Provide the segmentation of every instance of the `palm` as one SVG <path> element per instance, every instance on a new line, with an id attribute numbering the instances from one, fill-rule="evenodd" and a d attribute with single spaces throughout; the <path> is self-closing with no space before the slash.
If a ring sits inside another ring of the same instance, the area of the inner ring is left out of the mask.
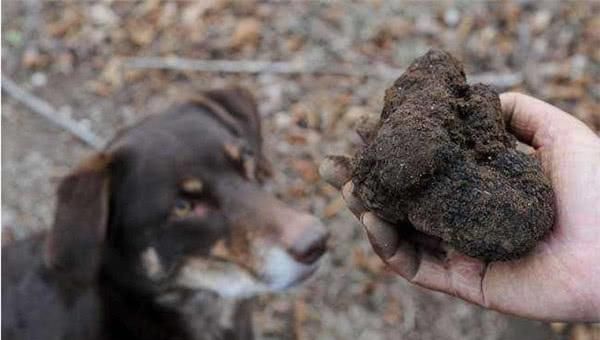
<path id="1" fill-rule="evenodd" d="M 363 208 L 361 203 L 352 193 L 352 184 L 349 180 L 348 162 L 339 157 L 329 158 L 322 166 L 323 176 L 335 186 L 343 186 L 342 192 L 350 209 L 364 225 L 374 250 L 391 269 L 408 280 L 421 286 L 451 294 L 486 307 L 526 317 L 551 320 L 600 320 L 600 268 L 600 150 L 600 140 L 583 124 L 554 107 L 529 97 L 517 94 L 505 94 L 501 98 L 508 125 L 521 141 L 534 147 L 546 173 L 551 178 L 555 194 L 557 214 L 553 229 L 528 256 L 515 261 L 486 263 L 459 253 L 451 249 L 446 252 L 437 251 L 446 246 L 424 235 L 399 235 L 395 226 L 389 224 Z"/>
<path id="2" fill-rule="evenodd" d="M 600 286 L 600 273 L 595 269 L 600 260 L 600 239 L 598 213 L 600 198 L 597 191 L 589 188 L 600 188 L 600 151 L 598 139 L 581 140 L 581 136 L 565 134 L 548 141 L 536 151 L 553 182 L 557 203 L 557 215 L 553 230 L 528 257 L 516 261 L 490 263 L 482 278 L 480 304 L 493 308 L 525 316 L 545 319 L 576 318 L 583 318 L 594 313 L 599 313 L 600 307 L 593 303 L 597 298 L 593 289 Z M 579 144 L 577 150 L 571 147 Z"/>

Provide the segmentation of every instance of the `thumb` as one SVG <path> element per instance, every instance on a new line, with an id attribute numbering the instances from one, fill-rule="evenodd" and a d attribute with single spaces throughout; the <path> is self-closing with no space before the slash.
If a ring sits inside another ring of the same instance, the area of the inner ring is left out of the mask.
<path id="1" fill-rule="evenodd" d="M 543 146 L 550 147 L 559 138 L 569 133 L 573 133 L 582 136 L 586 136 L 595 137 L 594 133 L 582 122 L 560 109 L 540 100 L 520 93 L 512 92 L 508 92 L 500 95 L 501 106 L 507 126 L 512 133 L 522 142 L 532 146 L 537 149 Z"/>

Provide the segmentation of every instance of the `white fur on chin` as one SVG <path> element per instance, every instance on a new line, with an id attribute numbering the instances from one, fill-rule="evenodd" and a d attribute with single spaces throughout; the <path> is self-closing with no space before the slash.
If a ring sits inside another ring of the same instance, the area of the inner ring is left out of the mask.
<path id="1" fill-rule="evenodd" d="M 257 275 L 253 275 L 243 268 L 232 262 L 216 261 L 204 258 L 198 258 L 190 259 L 180 270 L 177 280 L 177 284 L 188 289 L 204 289 L 213 291 L 225 298 L 247 298 L 261 293 L 281 291 L 291 287 L 304 280 L 318 268 L 318 263 L 310 265 L 305 265 L 296 261 L 282 249 L 273 247 L 264 252 L 261 257 L 264 258 L 262 271 Z"/>

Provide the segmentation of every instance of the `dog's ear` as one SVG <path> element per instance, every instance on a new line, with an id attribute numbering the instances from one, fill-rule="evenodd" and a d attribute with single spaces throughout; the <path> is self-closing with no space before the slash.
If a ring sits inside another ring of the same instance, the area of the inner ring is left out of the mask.
<path id="1" fill-rule="evenodd" d="M 59 185 L 57 192 L 57 203 L 54 224 L 48 236 L 46 247 L 45 260 L 46 265 L 54 272 L 66 278 L 74 283 L 83 283 L 91 281 L 97 273 L 101 259 L 102 247 L 106 231 L 108 215 L 109 185 L 109 172 L 110 156 L 106 154 L 97 154 L 86 160 L 73 172 L 65 177 Z"/>
<path id="2" fill-rule="evenodd" d="M 221 106 L 236 120 L 243 131 L 252 141 L 262 142 L 260 119 L 256 102 L 250 91 L 241 87 L 228 87 L 230 88 L 217 89 L 204 92 L 204 96 L 208 98 Z"/>
<path id="3" fill-rule="evenodd" d="M 257 105 L 253 95 L 250 91 L 242 87 L 228 87 L 230 88 L 217 89 L 204 92 L 203 95 L 207 98 L 213 101 L 225 109 L 237 123 L 245 137 L 256 151 L 257 164 L 257 173 L 258 179 L 271 176 L 271 164 L 264 156 L 262 149 L 262 142 L 261 123 Z"/>

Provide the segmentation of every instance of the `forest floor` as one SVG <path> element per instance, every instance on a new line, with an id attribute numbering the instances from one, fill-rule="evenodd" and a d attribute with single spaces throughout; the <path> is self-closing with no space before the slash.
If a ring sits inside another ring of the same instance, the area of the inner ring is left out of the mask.
<path id="1" fill-rule="evenodd" d="M 234 84 L 246 86 L 256 95 L 263 121 L 266 150 L 276 169 L 274 179 L 268 186 L 281 199 L 322 218 L 332 233 L 330 252 L 314 279 L 286 294 L 261 297 L 255 320 L 259 339 L 600 339 L 600 326 L 573 324 L 547 324 L 519 319 L 487 311 L 449 296 L 411 286 L 388 271 L 371 250 L 361 228 L 345 207 L 338 193 L 318 178 L 317 165 L 329 153 L 352 154 L 361 141 L 353 129 L 362 116 L 380 114 L 384 91 L 411 61 L 433 47 L 445 48 L 463 61 L 469 78 L 493 84 L 498 91 L 515 90 L 531 94 L 570 112 L 596 131 L 600 128 L 600 2 L 478 2 L 467 7 L 467 2 L 407 2 L 266 1 L 128 2 L 46 2 L 2 0 L 2 73 L 47 102 L 62 114 L 107 140 L 118 130 L 145 116 L 165 110 L 182 90 L 200 90 Z M 58 179 L 92 149 L 26 108 L 3 91 L 2 112 L 2 233 L 19 238 L 52 225 L 55 187 Z M 158 70 L 147 58 L 174 56 L 195 59 L 196 63 L 177 62 L 178 70 Z M 278 72 L 276 63 L 259 72 L 251 72 L 254 61 L 287 62 L 299 68 L 291 74 Z M 232 73 L 213 60 L 232 60 L 240 72 Z"/>

